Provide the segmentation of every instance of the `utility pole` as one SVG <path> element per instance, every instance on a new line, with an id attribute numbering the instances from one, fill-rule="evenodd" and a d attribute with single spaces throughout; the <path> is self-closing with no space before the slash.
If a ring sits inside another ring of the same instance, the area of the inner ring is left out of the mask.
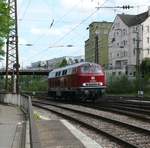
<path id="1" fill-rule="evenodd" d="M 142 86 L 141 81 L 141 77 L 140 62 L 140 49 L 141 51 L 140 44 L 140 40 L 141 42 L 140 37 L 140 33 L 139 35 L 140 31 L 140 25 L 137 26 L 137 31 L 135 32 L 137 36 L 136 37 L 136 41 L 137 45 L 136 50 L 136 79 L 138 83 L 138 88 L 137 92 L 138 90 L 138 95 L 141 96 L 143 96 Z"/>
<path id="2" fill-rule="evenodd" d="M 20 68 L 19 64 L 18 47 L 18 32 L 17 15 L 17 0 L 8 0 L 9 12 L 10 16 L 14 22 L 14 25 L 11 30 L 8 36 L 6 46 L 6 81 L 5 85 L 7 92 L 8 90 L 9 80 L 8 76 L 8 72 L 11 71 L 13 74 L 11 80 L 11 91 L 14 93 L 19 93 L 19 66 Z M 15 82 L 15 78 L 14 71 L 16 71 L 16 80 Z M 9 20 L 8 21 L 9 23 Z"/>
<path id="3" fill-rule="evenodd" d="M 136 39 L 137 44 L 136 53 L 136 72 L 137 80 L 139 78 L 140 68 L 140 50 L 139 46 L 140 48 L 139 44 L 140 46 L 139 32 L 139 25 L 137 28 L 136 36 L 137 34 Z"/>

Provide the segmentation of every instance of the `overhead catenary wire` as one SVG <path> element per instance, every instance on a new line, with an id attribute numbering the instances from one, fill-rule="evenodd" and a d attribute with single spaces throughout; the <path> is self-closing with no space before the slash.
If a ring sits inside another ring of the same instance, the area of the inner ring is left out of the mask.
<path id="1" fill-rule="evenodd" d="M 85 19 L 81 21 L 80 23 L 75 26 L 65 34 L 63 34 L 65 35 L 61 37 L 56 41 L 53 43 L 55 44 L 59 43 L 61 41 L 72 32 L 78 28 L 78 27 L 85 22 L 87 21 Z M 38 54 L 42 55 L 39 53 L 44 53 L 42 52 L 48 51 L 49 47 L 48 47 L 46 48 L 45 48 L 41 51 L 37 53 L 36 54 L 36 55 Z M 35 55 L 31 56 L 34 57 Z M 95 13 L 93 12 L 94 13 L 93 16 L 97 11 Z M 90 18 L 89 15 L 88 17 Z M 81 22 L 83 21 L 83 23 Z M 88 21 L 88 18 L 87 19 Z M 40 37 L 40 39 L 41 39 L 41 38 Z"/>
<path id="2" fill-rule="evenodd" d="M 89 18 L 91 18 L 89 17 L 96 13 L 96 11 L 97 11 L 99 10 L 95 10 L 94 12 L 85 19 L 79 23 L 79 24 L 74 27 L 68 32 L 58 40 L 56 42 L 55 41 L 53 45 L 54 45 L 61 41 L 62 40 L 69 34 L 73 31 L 84 22 Z M 37 53 L 35 54 L 37 55 L 31 56 L 33 57 L 44 52 L 50 48 L 48 47 L 44 49 Z M 30 58 L 31 58 L 32 57 L 30 57 Z"/>
<path id="3" fill-rule="evenodd" d="M 90 18 L 98 11 L 100 10 L 98 9 L 97 9 L 88 16 L 84 19 L 78 24 L 75 26 L 69 31 L 59 39 L 52 44 L 54 45 L 60 42 L 61 41 L 67 36 L 80 26 L 82 24 L 88 20 Z M 42 55 L 40 54 L 48 50 L 50 48 L 48 47 L 46 48 L 45 48 L 39 52 L 37 53 L 36 54 L 36 55 L 29 57 L 31 58 L 35 57 L 37 55 Z M 106 0 L 103 2 L 104 3 L 100 5 L 102 6 L 108 1 L 110 0 Z"/>
<path id="4" fill-rule="evenodd" d="M 71 7 L 66 13 L 63 14 L 65 15 L 63 15 L 57 19 L 54 19 L 53 17 L 52 22 L 53 20 L 56 22 L 53 22 L 53 25 L 56 25 L 57 23 L 57 25 L 68 15 L 75 9 L 73 8 L 77 8 L 75 7 L 79 4 L 77 3 Z M 39 38 L 35 40 L 33 44 L 35 45 L 37 42 L 38 44 L 41 39 L 42 37 L 42 39 L 48 36 L 48 32 L 45 32 L 47 33 L 42 33 L 44 34 L 40 35 L 40 37 L 37 37 Z M 45 3 L 48 8 L 49 8 L 48 5 L 50 4 L 45 0 L 42 1 Z M 50 29 L 53 27 L 48 28 Z M 49 22 L 50 22 L 50 21 L 49 20 Z"/>
<path id="5" fill-rule="evenodd" d="M 24 11 L 22 15 L 21 20 L 23 20 L 24 19 L 27 12 L 31 3 L 31 0 L 28 0 L 28 2 Z"/>

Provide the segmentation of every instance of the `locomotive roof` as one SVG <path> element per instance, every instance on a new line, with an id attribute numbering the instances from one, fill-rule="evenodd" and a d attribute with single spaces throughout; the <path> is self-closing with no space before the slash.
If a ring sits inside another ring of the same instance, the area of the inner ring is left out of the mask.
<path id="1" fill-rule="evenodd" d="M 68 65 L 64 67 L 55 69 L 49 72 L 54 72 L 67 69 L 76 67 L 86 64 L 94 64 L 98 65 L 96 63 L 86 62 L 79 62 L 81 63 L 71 64 L 73 65 Z"/>

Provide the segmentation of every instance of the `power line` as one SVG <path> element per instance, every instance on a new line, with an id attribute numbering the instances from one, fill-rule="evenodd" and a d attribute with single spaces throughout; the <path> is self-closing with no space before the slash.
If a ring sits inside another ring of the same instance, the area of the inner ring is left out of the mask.
<path id="1" fill-rule="evenodd" d="M 28 0 L 28 2 L 25 9 L 21 18 L 23 20 L 26 14 L 29 7 L 31 3 L 31 0 Z"/>
<path id="2" fill-rule="evenodd" d="M 96 12 L 100 10 L 98 9 L 96 9 L 96 10 L 84 19 L 78 24 L 74 27 L 68 32 L 57 41 L 53 43 L 55 44 L 61 41 L 62 40 L 68 35 L 72 32 L 82 24 L 88 20 L 90 18 L 96 13 L 98 13 Z M 110 0 L 105 0 L 103 4 L 100 6 L 102 6 L 108 1 Z"/>
<path id="3" fill-rule="evenodd" d="M 68 32 L 58 40 L 56 42 L 55 41 L 53 45 L 54 45 L 61 41 L 68 35 L 72 32 L 82 24 L 90 18 L 92 17 L 90 16 L 92 16 L 98 11 L 100 10 L 98 9 L 97 9 L 88 16 L 84 19 L 78 24 L 74 27 Z M 35 55 L 30 57 L 31 58 L 39 54 L 44 52 L 50 48 L 48 47 L 44 49 Z M 102 6 L 108 1 L 110 0 L 105 0 L 103 4 L 100 5 Z"/>
<path id="4" fill-rule="evenodd" d="M 76 4 L 72 6 L 69 10 L 70 11 L 68 11 L 63 15 L 57 19 L 55 19 L 55 23 L 53 25 L 59 24 L 61 21 L 61 20 L 65 19 L 63 18 L 65 17 L 69 14 L 74 10 L 74 7 L 75 9 L 78 4 L 77 2 Z M 47 31 L 46 33 L 44 33 L 39 37 L 38 38 L 35 42 L 34 40 L 34 45 L 40 41 L 38 40 L 42 40 L 40 39 L 48 36 L 48 35 Z M 47 8 L 49 4 L 48 3 L 46 0 L 44 0 L 44 3 L 45 1 Z M 54 20 L 54 19 L 53 18 L 53 20 Z"/>
<path id="5" fill-rule="evenodd" d="M 94 14 L 99 10 L 95 10 L 94 12 L 85 19 L 80 22 L 79 24 L 74 27 L 68 32 L 58 40 L 56 42 L 55 41 L 53 45 L 55 45 L 56 44 L 62 40 L 68 35 L 72 32 L 79 26 L 92 16 Z M 39 54 L 44 52 L 50 48 L 48 47 L 46 48 L 35 55 L 34 56 L 38 55 Z M 33 57 L 32 55 L 31 57 Z"/>
<path id="6" fill-rule="evenodd" d="M 121 9 L 119 8 L 126 9 L 135 8 L 132 6 L 128 5 L 124 5 L 122 6 L 112 6 L 114 7 L 110 6 L 100 7 L 95 7 L 98 9 L 102 8 L 106 8 L 110 9 L 111 8 L 117 8 Z"/>
<path id="7" fill-rule="evenodd" d="M 22 0 L 22 1 L 19 8 L 18 9 L 18 13 L 19 13 L 21 8 L 22 8 L 24 1 Z"/>

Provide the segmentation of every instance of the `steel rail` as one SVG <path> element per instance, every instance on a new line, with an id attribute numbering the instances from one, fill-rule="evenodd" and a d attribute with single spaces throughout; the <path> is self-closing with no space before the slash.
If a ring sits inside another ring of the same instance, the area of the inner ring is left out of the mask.
<path id="1" fill-rule="evenodd" d="M 101 119 L 111 123 L 115 123 L 115 124 L 124 126 L 128 128 L 130 128 L 138 131 L 143 132 L 150 135 L 150 130 L 149 130 L 139 127 L 126 123 L 113 119 L 112 119 L 98 115 L 91 113 L 75 109 L 73 109 L 69 107 L 65 107 L 60 105 L 56 105 L 51 103 L 47 103 L 39 102 L 42 104 L 49 105 L 61 108 L 67 110 L 74 112 L 75 112 L 88 116 L 92 117 L 96 119 Z M 38 102 L 34 101 L 32 102 L 36 102 L 36 103 Z"/>
<path id="2" fill-rule="evenodd" d="M 131 107 L 118 104 L 115 104 L 111 103 L 113 104 L 102 105 L 100 106 L 107 107 L 111 107 L 125 110 L 134 112 L 138 113 L 136 112 L 146 115 L 150 115 L 150 110 L 145 109 L 141 109 L 137 107 Z"/>
<path id="3" fill-rule="evenodd" d="M 110 134 L 110 133 L 107 132 L 97 128 L 87 123 L 75 118 L 76 117 L 72 117 L 67 115 L 63 113 L 58 111 L 54 111 L 54 110 L 47 107 L 42 106 L 42 105 L 37 103 L 33 103 L 33 107 L 34 106 L 50 111 L 61 116 L 66 119 L 74 121 L 80 124 L 89 129 L 94 131 L 99 134 L 103 134 L 103 135 L 108 137 L 115 142 L 121 145 L 122 146 L 124 146 L 130 148 L 137 148 L 139 147 L 135 145 L 130 143 L 123 140 L 122 139 Z"/>
<path id="4" fill-rule="evenodd" d="M 129 110 L 126 111 L 120 108 L 120 109 L 115 108 L 113 107 L 107 106 L 103 106 L 92 104 L 80 103 L 76 103 L 76 105 L 81 105 L 87 107 L 91 107 L 89 108 L 96 109 L 106 111 L 112 112 L 115 113 L 129 116 L 134 118 L 137 119 L 147 122 L 150 122 L 150 117 L 146 115 L 133 112 L 134 111 L 127 111 Z"/>

